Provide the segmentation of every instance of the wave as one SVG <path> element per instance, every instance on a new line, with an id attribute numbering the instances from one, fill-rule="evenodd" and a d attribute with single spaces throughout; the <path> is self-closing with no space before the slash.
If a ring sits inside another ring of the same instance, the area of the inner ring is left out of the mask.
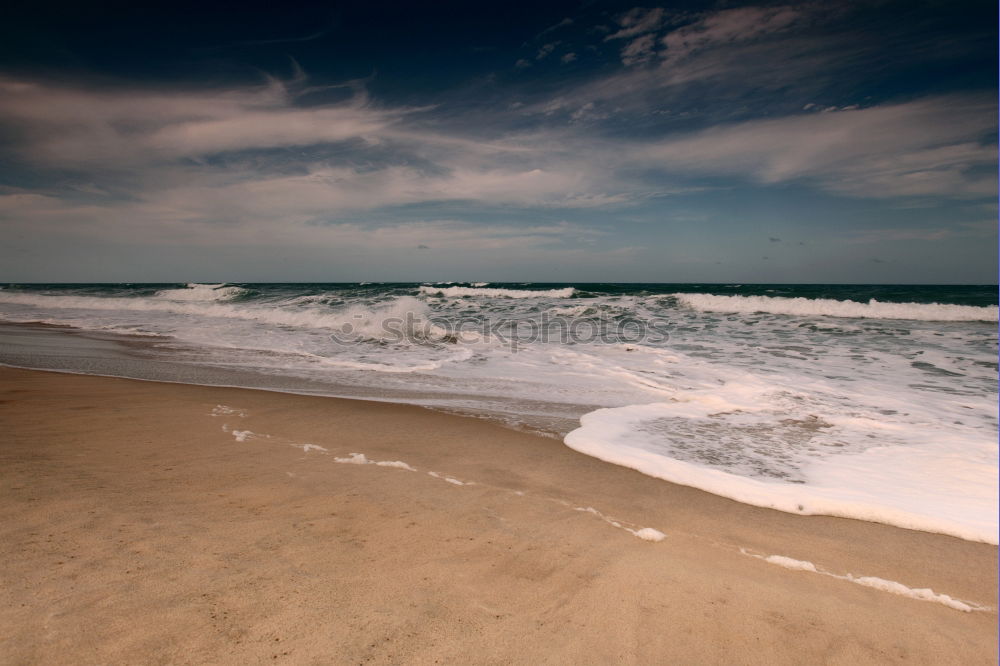
<path id="1" fill-rule="evenodd" d="M 155 293 L 155 297 L 176 301 L 227 301 L 236 299 L 248 293 L 247 289 L 234 286 L 228 286 L 224 283 L 216 284 L 188 283 L 184 288 L 159 290 Z"/>
<path id="2" fill-rule="evenodd" d="M 326 292 L 317 294 L 307 294 L 296 296 L 288 296 L 274 302 L 275 305 L 280 307 L 310 305 L 335 305 L 343 302 L 343 297 L 338 294 Z"/>
<path id="3" fill-rule="evenodd" d="M 882 302 L 872 299 L 865 303 L 848 300 L 820 299 L 756 296 L 738 296 L 685 293 L 674 293 L 673 297 L 683 306 L 704 312 L 745 313 L 762 313 L 801 316 L 820 316 L 879 319 L 901 319 L 931 321 L 977 321 L 996 322 L 998 318 L 998 306 L 976 306 L 930 303 L 902 303 Z"/>
<path id="4" fill-rule="evenodd" d="M 448 332 L 430 322 L 427 304 L 411 296 L 403 296 L 374 305 L 355 305 L 332 311 L 313 307 L 285 308 L 270 306 L 191 299 L 185 300 L 156 296 L 152 298 L 138 297 L 128 298 L 120 297 L 68 296 L 8 292 L 0 294 L 0 303 L 26 305 L 44 309 L 155 312 L 252 321 L 266 324 L 311 329 L 325 329 L 348 334 L 352 340 L 419 339 L 447 339 Z M 49 319 L 50 324 L 63 322 Z"/>
<path id="5" fill-rule="evenodd" d="M 516 299 L 529 298 L 571 298 L 576 292 L 575 288 L 569 287 L 560 289 L 544 290 L 521 290 L 498 288 L 461 287 L 443 287 L 420 286 L 420 294 L 431 296 L 440 296 L 454 298 L 480 296 L 490 298 L 512 298 Z"/>

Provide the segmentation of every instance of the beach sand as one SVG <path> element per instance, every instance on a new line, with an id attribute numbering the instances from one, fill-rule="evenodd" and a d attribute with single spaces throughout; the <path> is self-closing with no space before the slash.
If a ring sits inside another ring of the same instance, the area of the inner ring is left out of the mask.
<path id="1" fill-rule="evenodd" d="M 559 441 L 506 429 L 488 422 L 401 405 L 0 368 L 0 663 L 9 664 L 204 663 L 386 664 L 477 663 L 571 664 L 997 663 L 997 547 L 853 520 L 796 516 L 745 505 L 652 478 L 572 452 Z M 753 555 L 803 559 L 832 574 L 879 577 L 990 608 L 969 612 L 856 584 L 850 580 L 778 566 Z M 410 467 L 339 462 L 356 452 L 379 462 L 401 461 Z M 649 527 L 667 535 L 660 542 L 638 538 Z"/>

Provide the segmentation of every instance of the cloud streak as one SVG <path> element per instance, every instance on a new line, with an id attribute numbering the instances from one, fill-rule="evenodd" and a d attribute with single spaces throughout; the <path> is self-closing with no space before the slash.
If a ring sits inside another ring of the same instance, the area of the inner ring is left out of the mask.
<path id="1" fill-rule="evenodd" d="M 995 194 L 996 147 L 989 138 L 996 129 L 993 103 L 985 98 L 955 96 L 926 99 L 914 102 L 827 113 L 806 113 L 779 119 L 755 121 L 713 128 L 683 137 L 664 140 L 650 146 L 644 153 L 649 162 L 667 170 L 734 175 L 759 183 L 772 184 L 794 181 L 810 182 L 827 191 L 853 196 L 875 198 L 917 196 L 987 197 Z"/>
<path id="2" fill-rule="evenodd" d="M 669 33 L 661 41 L 666 50 L 662 55 L 667 59 L 677 61 L 703 50 L 748 42 L 780 33 L 820 12 L 822 8 L 812 3 L 803 3 L 797 6 L 747 7 L 725 10 L 704 14 L 696 21 Z"/>

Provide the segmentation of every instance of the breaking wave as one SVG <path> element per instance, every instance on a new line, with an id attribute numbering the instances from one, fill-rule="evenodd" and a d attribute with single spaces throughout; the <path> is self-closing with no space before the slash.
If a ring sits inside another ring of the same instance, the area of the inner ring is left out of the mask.
<path id="1" fill-rule="evenodd" d="M 818 299 L 759 296 L 737 296 L 691 293 L 678 293 L 671 295 L 683 306 L 702 312 L 744 313 L 762 313 L 801 316 L 823 316 L 853 318 L 920 320 L 927 321 L 998 321 L 998 306 L 975 306 L 933 303 L 900 303 L 882 302 L 872 299 L 865 303 L 848 300 Z"/>
<path id="2" fill-rule="evenodd" d="M 336 309 L 309 307 L 283 308 L 243 303 L 231 303 L 203 298 L 180 299 L 164 297 L 161 291 L 152 298 L 97 297 L 93 296 L 61 296 L 11 292 L 0 293 L 0 302 L 45 308 L 118 312 L 127 311 L 154 312 L 251 321 L 263 324 L 309 329 L 324 329 L 350 332 L 358 340 L 377 340 L 385 337 L 400 338 L 400 325 L 410 326 L 408 333 L 414 337 L 432 339 L 445 336 L 447 332 L 429 321 L 429 311 L 426 304 L 411 296 L 402 296 L 376 304 L 356 304 Z M 30 320 L 60 324 L 66 321 L 64 317 L 34 318 Z M 196 293 L 202 294 L 207 291 L 198 289 Z"/>
<path id="3" fill-rule="evenodd" d="M 226 301 L 233 300 L 247 294 L 248 290 L 241 287 L 228 286 L 224 283 L 215 284 L 188 283 L 184 288 L 176 289 L 168 289 L 157 291 L 155 297 L 176 301 Z"/>
<path id="4" fill-rule="evenodd" d="M 547 290 L 521 290 L 498 288 L 464 287 L 452 287 L 420 286 L 420 294 L 430 296 L 440 296 L 452 298 L 470 297 L 505 298 L 521 299 L 528 298 L 571 298 L 576 292 L 575 287 Z"/>

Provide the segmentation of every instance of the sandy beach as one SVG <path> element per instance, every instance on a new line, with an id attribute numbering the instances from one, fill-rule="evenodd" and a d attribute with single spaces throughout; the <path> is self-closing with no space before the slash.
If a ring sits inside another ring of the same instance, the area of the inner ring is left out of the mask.
<path id="1" fill-rule="evenodd" d="M 576 453 L 555 439 L 509 430 L 488 422 L 402 405 L 1 368 L 0 373 L 0 558 L 0 661 L 9 664 L 200 663 L 521 663 L 854 664 L 859 663 L 996 664 L 997 547 L 855 520 L 798 516 L 752 507 L 656 479 Z M 934 592 L 897 595 L 873 578 Z"/>

